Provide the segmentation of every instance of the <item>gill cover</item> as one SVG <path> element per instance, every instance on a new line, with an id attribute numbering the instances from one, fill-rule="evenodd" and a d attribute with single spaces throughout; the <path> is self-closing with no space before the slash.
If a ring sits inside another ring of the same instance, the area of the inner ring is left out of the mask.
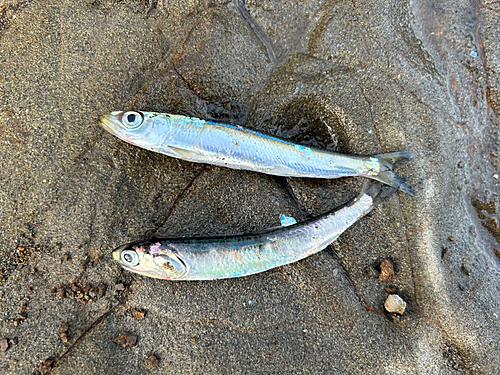
<path id="1" fill-rule="evenodd" d="M 183 276 L 187 273 L 187 267 L 180 257 L 176 254 L 170 250 L 166 249 L 164 253 L 160 255 L 156 255 L 154 258 L 154 263 L 160 268 L 167 279 L 175 279 L 179 278 Z"/>

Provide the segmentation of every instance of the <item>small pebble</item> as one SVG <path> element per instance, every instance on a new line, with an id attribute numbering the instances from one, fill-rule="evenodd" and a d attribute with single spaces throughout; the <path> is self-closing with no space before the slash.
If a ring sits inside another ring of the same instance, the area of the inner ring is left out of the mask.
<path id="1" fill-rule="evenodd" d="M 134 309 L 133 313 L 134 317 L 138 318 L 139 319 L 145 319 L 145 317 L 146 311 L 142 309 Z"/>
<path id="2" fill-rule="evenodd" d="M 129 335 L 125 333 L 120 333 L 113 341 L 119 345 L 123 347 L 134 346 L 137 344 L 137 336 Z"/>
<path id="3" fill-rule="evenodd" d="M 9 345 L 8 340 L 7 338 L 4 338 L 0 339 L 0 352 L 4 352 L 8 349 Z"/>
<path id="4" fill-rule="evenodd" d="M 496 180 L 498 180 L 499 176 L 498 174 L 494 174 L 492 177 Z"/>
<path id="5" fill-rule="evenodd" d="M 157 367 L 159 362 L 158 358 L 155 356 L 149 356 L 147 359 L 147 363 L 150 368 L 153 369 Z"/>
<path id="6" fill-rule="evenodd" d="M 115 290 L 118 291 L 122 291 L 126 288 L 125 287 L 123 283 L 119 283 L 115 285 Z"/>
<path id="7" fill-rule="evenodd" d="M 389 260 L 385 259 L 381 262 L 380 266 L 381 272 L 378 277 L 380 282 L 384 281 L 388 281 L 393 279 L 394 273 L 394 269 L 392 264 Z"/>
<path id="8" fill-rule="evenodd" d="M 71 338 L 68 333 L 69 332 L 62 332 L 60 335 L 61 340 L 65 343 L 68 343 L 71 339 Z"/>
<path id="9" fill-rule="evenodd" d="M 477 57 L 478 55 L 476 51 L 471 51 L 470 54 L 472 57 Z"/>
<path id="10" fill-rule="evenodd" d="M 404 312 L 406 307 L 406 303 L 399 295 L 395 294 L 390 294 L 386 300 L 384 304 L 385 309 L 389 312 L 393 312 L 402 315 Z"/>

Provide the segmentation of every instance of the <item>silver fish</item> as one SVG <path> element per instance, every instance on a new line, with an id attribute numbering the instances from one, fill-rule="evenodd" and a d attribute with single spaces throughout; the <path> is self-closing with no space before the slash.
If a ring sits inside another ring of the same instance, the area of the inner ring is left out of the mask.
<path id="1" fill-rule="evenodd" d="M 204 238 L 159 239 L 136 242 L 119 247 L 113 252 L 113 256 L 126 270 L 150 277 L 171 280 L 207 280 L 240 277 L 258 273 L 303 259 L 324 249 L 359 219 L 369 213 L 377 203 L 394 192 L 395 188 L 382 187 L 378 182 L 369 185 L 366 181 L 360 195 L 344 207 L 308 221 L 277 229 L 267 231 L 260 234 Z"/>
<path id="2" fill-rule="evenodd" d="M 241 127 L 183 116 L 150 112 L 138 112 L 134 111 L 122 112 L 118 111 L 101 117 L 99 121 L 104 128 L 119 138 L 131 144 L 153 151 L 192 162 L 206 163 L 230 168 L 247 170 L 274 175 L 290 177 L 302 177 L 331 179 L 349 176 L 361 176 L 373 179 L 396 188 L 413 196 L 412 188 L 392 171 L 394 163 L 414 157 L 415 152 L 397 152 L 366 157 L 348 156 L 308 147 L 290 142 Z"/>

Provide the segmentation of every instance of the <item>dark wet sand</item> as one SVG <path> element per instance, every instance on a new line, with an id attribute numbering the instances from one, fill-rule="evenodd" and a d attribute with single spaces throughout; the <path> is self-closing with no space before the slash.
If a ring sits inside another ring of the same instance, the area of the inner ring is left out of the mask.
<path id="1" fill-rule="evenodd" d="M 498 221 L 500 152 L 499 123 L 499 3 L 462 1 L 422 2 L 369 0 L 364 2 L 262 1 L 24 1 L 0 0 L 0 340 L 0 350 L 0 372 L 6 374 L 52 373 L 57 374 L 328 374 L 497 374 L 500 367 L 500 233 Z M 150 236 L 200 236 L 251 232 L 278 225 L 281 213 L 301 220 L 339 206 L 357 194 L 363 179 L 320 180 L 286 179 L 189 163 L 151 153 L 118 140 L 97 125 L 99 115 L 118 109 L 154 110 L 232 122 L 308 145 L 359 155 L 414 149 L 418 157 L 396 169 L 416 189 L 415 197 L 397 194 L 349 230 L 327 250 L 306 260 L 258 275 L 234 280 L 176 283 L 150 279 L 125 272 L 111 259 L 111 251 L 120 244 Z M 402 316 L 383 310 L 388 293 L 400 295 L 408 305 Z M 393 264 L 392 280 L 377 276 L 383 259 Z"/>

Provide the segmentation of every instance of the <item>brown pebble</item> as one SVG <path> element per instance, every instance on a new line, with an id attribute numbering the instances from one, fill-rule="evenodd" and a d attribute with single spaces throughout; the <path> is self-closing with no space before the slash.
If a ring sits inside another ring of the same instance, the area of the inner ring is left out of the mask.
<path id="1" fill-rule="evenodd" d="M 453 242 L 454 241 L 456 240 L 452 237 L 449 237 L 449 240 Z"/>
<path id="2" fill-rule="evenodd" d="M 136 318 L 140 319 L 144 319 L 145 317 L 146 311 L 142 309 L 134 309 L 133 314 Z"/>
<path id="3" fill-rule="evenodd" d="M 69 332 L 62 332 L 60 335 L 61 340 L 65 343 L 68 343 L 71 339 L 71 338 L 68 333 Z"/>
<path id="4" fill-rule="evenodd" d="M 123 347 L 131 346 L 135 346 L 137 343 L 137 336 L 130 335 L 125 333 L 120 333 L 113 341 L 119 345 Z"/>
<path id="5" fill-rule="evenodd" d="M 7 338 L 4 338 L 0 339 L 0 352 L 4 352 L 8 349 L 9 345 L 8 340 Z"/>
<path id="6" fill-rule="evenodd" d="M 153 369 L 157 367 L 159 362 L 158 358 L 155 356 L 149 356 L 147 359 L 147 363 L 149 367 Z"/>
<path id="7" fill-rule="evenodd" d="M 381 272 L 379 275 L 379 281 L 388 281 L 393 279 L 394 273 L 394 269 L 392 264 L 389 260 L 385 259 L 380 263 Z"/>

